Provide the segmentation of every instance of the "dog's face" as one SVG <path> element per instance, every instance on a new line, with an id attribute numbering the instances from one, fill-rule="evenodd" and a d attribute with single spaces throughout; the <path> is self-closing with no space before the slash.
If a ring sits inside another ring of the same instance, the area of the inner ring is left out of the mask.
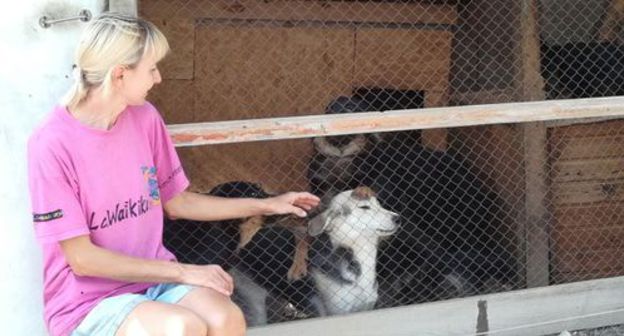
<path id="1" fill-rule="evenodd" d="M 328 208 L 309 222 L 308 229 L 308 233 L 313 236 L 316 236 L 323 232 L 329 232 L 335 244 L 344 241 L 346 246 L 353 245 L 348 243 L 362 238 L 360 237 L 376 238 L 388 236 L 394 233 L 398 227 L 397 220 L 399 215 L 383 208 L 381 206 L 371 189 L 367 187 L 359 187 L 355 189 L 342 192 L 338 194 L 331 200 Z"/>
<path id="2" fill-rule="evenodd" d="M 362 151 L 369 140 L 364 134 L 352 134 L 351 135 L 331 136 L 330 137 L 316 138 L 314 142 L 317 151 L 327 156 L 340 157 L 354 155 Z M 326 114 L 338 114 L 364 112 L 368 111 L 372 108 L 360 98 L 356 97 L 351 97 L 341 96 L 330 102 L 325 111 Z"/>

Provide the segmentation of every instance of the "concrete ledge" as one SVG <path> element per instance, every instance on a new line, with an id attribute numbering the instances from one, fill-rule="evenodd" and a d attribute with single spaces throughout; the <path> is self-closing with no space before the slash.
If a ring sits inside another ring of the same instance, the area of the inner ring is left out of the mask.
<path id="1" fill-rule="evenodd" d="M 290 322 L 251 329 L 248 336 L 289 335 L 303 336 L 312 335 L 336 336 L 397 335 L 512 335 L 525 336 L 558 333 L 564 330 L 574 330 L 599 327 L 624 323 L 624 276 L 583 282 L 467 298 L 404 307 L 385 309 L 349 315 Z"/>

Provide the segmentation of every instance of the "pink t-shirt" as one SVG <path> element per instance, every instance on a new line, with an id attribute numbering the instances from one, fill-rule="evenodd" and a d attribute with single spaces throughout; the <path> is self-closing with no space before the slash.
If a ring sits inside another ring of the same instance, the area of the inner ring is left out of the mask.
<path id="1" fill-rule="evenodd" d="M 164 124 L 157 110 L 150 103 L 140 106 L 127 107 L 110 130 L 93 129 L 80 123 L 70 115 L 65 107 L 57 107 L 31 136 L 28 145 L 28 159 L 29 181 L 35 233 L 42 247 L 44 267 L 44 294 L 45 320 L 51 335 L 68 335 L 94 306 L 104 298 L 120 294 L 141 292 L 153 284 L 147 283 L 129 283 L 99 278 L 78 276 L 74 274 L 65 259 L 59 244 L 61 240 L 88 234 L 94 244 L 126 255 L 148 259 L 175 260 L 173 254 L 164 247 L 162 242 L 163 220 L 163 204 L 188 187 L 188 182 Z"/>

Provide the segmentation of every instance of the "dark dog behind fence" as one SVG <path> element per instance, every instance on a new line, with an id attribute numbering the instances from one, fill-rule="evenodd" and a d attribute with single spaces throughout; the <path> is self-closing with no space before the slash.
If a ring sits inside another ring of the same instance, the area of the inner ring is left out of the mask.
<path id="1" fill-rule="evenodd" d="M 330 197 L 338 191 L 352 189 L 360 185 L 359 181 L 353 179 L 359 167 L 353 164 L 353 160 L 361 154 L 369 151 L 378 143 L 392 139 L 393 142 L 412 144 L 420 142 L 420 131 L 412 131 L 385 133 L 381 134 L 358 134 L 315 138 L 313 141 L 315 149 L 315 153 L 309 162 L 307 174 L 311 192 L 317 195 Z M 372 111 L 384 111 L 402 109 L 414 109 L 424 107 L 424 91 L 386 89 L 380 88 L 356 88 L 352 97 L 341 96 L 330 102 L 325 110 L 326 114 L 339 114 Z"/>
<path id="2" fill-rule="evenodd" d="M 501 200 L 478 176 L 473 167 L 460 155 L 426 149 L 419 144 L 419 132 L 392 132 L 375 137 L 359 135 L 330 137 L 324 143 L 315 138 L 316 153 L 311 161 L 308 173 L 313 190 L 328 198 L 343 188 L 351 188 L 357 185 L 369 185 L 379 192 L 379 198 L 385 207 L 402 215 L 402 225 L 398 232 L 383 246 L 379 256 L 378 273 L 380 288 L 379 307 L 393 306 L 503 290 L 514 287 L 516 266 L 512 251 L 513 243 L 503 221 L 505 217 Z M 415 96 L 423 101 L 424 97 L 396 90 L 372 89 L 361 89 L 352 97 L 340 97 L 328 105 L 327 113 L 358 112 L 352 106 L 374 110 L 415 108 L 413 105 L 401 106 L 401 102 L 413 104 Z M 348 155 L 327 155 L 336 153 Z M 372 101 L 361 101 L 365 98 Z"/>
<path id="3" fill-rule="evenodd" d="M 379 200 L 388 208 L 401 214 L 403 223 L 400 229 L 381 250 L 379 262 L 380 291 L 384 296 L 379 305 L 392 306 L 512 289 L 514 283 L 515 263 L 510 249 L 513 245 L 503 222 L 501 202 L 495 193 L 484 184 L 472 170 L 471 166 L 459 155 L 430 150 L 417 145 L 408 146 L 385 143 L 377 146 L 357 163 L 366 174 L 358 178 L 379 191 Z"/>

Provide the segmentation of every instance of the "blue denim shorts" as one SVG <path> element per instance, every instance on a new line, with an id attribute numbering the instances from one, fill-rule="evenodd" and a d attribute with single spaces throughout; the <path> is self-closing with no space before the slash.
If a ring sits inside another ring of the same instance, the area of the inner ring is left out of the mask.
<path id="1" fill-rule="evenodd" d="M 138 304 L 147 301 L 154 301 L 173 304 L 178 302 L 195 287 L 192 286 L 179 284 L 159 284 L 148 288 L 144 294 L 124 294 L 107 298 L 103 300 L 94 307 L 71 334 L 71 336 L 84 336 L 88 335 L 97 336 L 114 336 L 117 331 L 131 311 L 135 309 Z"/>

